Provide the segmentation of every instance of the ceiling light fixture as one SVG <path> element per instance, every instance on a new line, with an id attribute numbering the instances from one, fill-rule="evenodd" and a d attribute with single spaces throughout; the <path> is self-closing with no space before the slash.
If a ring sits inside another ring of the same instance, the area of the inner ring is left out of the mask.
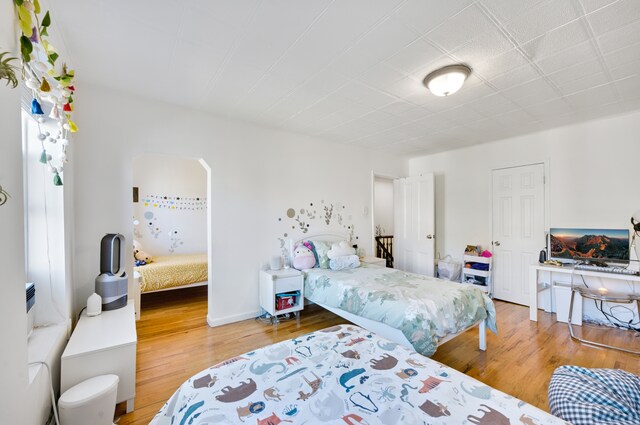
<path id="1" fill-rule="evenodd" d="M 458 64 L 443 67 L 430 73 L 424 78 L 423 83 L 435 96 L 448 96 L 456 92 L 460 89 L 471 72 L 470 68 L 464 65 Z"/>

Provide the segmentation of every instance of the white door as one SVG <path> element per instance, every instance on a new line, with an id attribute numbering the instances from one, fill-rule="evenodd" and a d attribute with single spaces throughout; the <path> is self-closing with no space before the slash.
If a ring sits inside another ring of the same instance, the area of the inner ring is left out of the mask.
<path id="1" fill-rule="evenodd" d="M 530 265 L 537 262 L 539 251 L 545 247 L 544 216 L 544 164 L 534 164 L 525 166 L 493 170 L 493 248 L 494 294 L 495 298 L 524 305 L 529 305 L 528 273 Z"/>
<path id="2" fill-rule="evenodd" d="M 394 267 L 409 272 L 432 276 L 434 275 L 435 212 L 434 203 L 434 174 L 427 174 L 416 177 L 412 177 L 394 180 L 394 203 L 395 207 L 394 228 Z"/>

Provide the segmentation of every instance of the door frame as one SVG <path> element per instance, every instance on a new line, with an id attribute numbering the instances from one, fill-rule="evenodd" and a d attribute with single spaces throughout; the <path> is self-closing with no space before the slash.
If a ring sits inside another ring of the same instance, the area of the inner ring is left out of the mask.
<path id="1" fill-rule="evenodd" d="M 370 204 L 371 218 L 370 222 L 371 226 L 371 234 L 370 247 L 371 251 L 368 256 L 375 256 L 376 249 L 375 236 L 375 179 L 378 178 L 387 179 L 392 181 L 403 177 L 399 177 L 399 176 L 376 172 L 375 170 L 372 170 L 370 176 L 371 190 L 370 197 L 371 199 Z M 394 215 L 396 207 L 395 202 L 394 203 Z"/>
<path id="2" fill-rule="evenodd" d="M 211 205 L 212 199 L 212 170 L 210 166 L 204 158 L 171 153 L 161 153 L 144 151 L 137 153 L 131 157 L 130 166 L 131 173 L 130 176 L 129 186 L 133 188 L 133 174 L 134 160 L 140 158 L 147 156 L 158 156 L 179 158 L 192 160 L 202 166 L 206 173 L 206 194 L 207 198 L 206 213 L 207 221 L 206 225 L 207 229 L 207 259 L 208 271 L 207 294 L 207 313 L 206 317 L 208 318 L 209 305 L 212 298 L 213 266 L 212 215 L 212 209 Z M 141 312 L 141 292 L 138 284 L 135 279 L 133 269 L 134 263 L 133 256 L 131 256 L 127 263 L 127 268 L 131 266 L 131 271 L 128 282 L 128 294 L 133 294 L 136 321 L 140 320 Z M 133 226 L 129 226 L 130 233 L 132 242 L 134 238 L 133 231 Z M 131 204 L 131 215 L 133 215 L 133 204 Z M 126 196 L 131 200 L 131 192 Z M 128 245 L 132 246 L 132 243 Z"/>
<path id="3" fill-rule="evenodd" d="M 534 161 L 526 163 L 518 163 L 495 167 L 491 167 L 491 214 L 490 212 L 491 245 L 492 253 L 494 250 L 494 229 L 493 225 L 494 221 L 493 194 L 494 196 L 493 175 L 494 171 L 537 165 L 543 165 L 543 198 L 544 200 L 543 217 L 545 237 L 545 246 L 548 246 L 548 231 L 550 227 L 549 219 L 550 215 L 550 190 L 548 189 L 551 180 L 550 173 L 550 159 L 548 157 L 541 161 Z M 494 293 L 496 288 L 495 276 L 493 278 L 493 283 Z"/>

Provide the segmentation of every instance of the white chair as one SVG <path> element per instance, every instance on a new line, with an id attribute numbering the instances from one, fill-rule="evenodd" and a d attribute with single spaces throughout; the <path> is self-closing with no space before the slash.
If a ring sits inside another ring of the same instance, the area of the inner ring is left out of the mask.
<path id="1" fill-rule="evenodd" d="M 569 307 L 569 311 L 568 324 L 571 338 L 585 344 L 601 347 L 613 349 L 633 354 L 640 355 L 640 351 L 623 348 L 577 337 L 574 333 L 572 324 L 573 316 L 573 309 L 575 294 L 577 293 L 586 299 L 591 299 L 596 301 L 612 303 L 629 304 L 637 303 L 639 313 L 640 311 L 640 294 L 634 291 L 630 292 L 621 292 L 611 291 L 605 288 L 591 288 L 587 286 L 583 279 L 579 284 L 575 284 L 575 278 L 576 274 L 574 269 L 571 281 L 571 295 Z"/>

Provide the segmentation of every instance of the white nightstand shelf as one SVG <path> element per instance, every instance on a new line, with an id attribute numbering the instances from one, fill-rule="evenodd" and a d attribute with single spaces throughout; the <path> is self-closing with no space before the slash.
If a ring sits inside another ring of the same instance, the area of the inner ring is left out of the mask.
<path id="1" fill-rule="evenodd" d="M 299 318 L 299 313 L 304 307 L 304 280 L 302 272 L 295 269 L 284 269 L 280 270 L 262 270 L 260 273 L 260 305 L 272 318 L 277 324 L 277 316 L 293 313 Z M 289 308 L 278 310 L 276 299 L 278 295 L 290 293 L 297 293 L 295 304 Z"/>

